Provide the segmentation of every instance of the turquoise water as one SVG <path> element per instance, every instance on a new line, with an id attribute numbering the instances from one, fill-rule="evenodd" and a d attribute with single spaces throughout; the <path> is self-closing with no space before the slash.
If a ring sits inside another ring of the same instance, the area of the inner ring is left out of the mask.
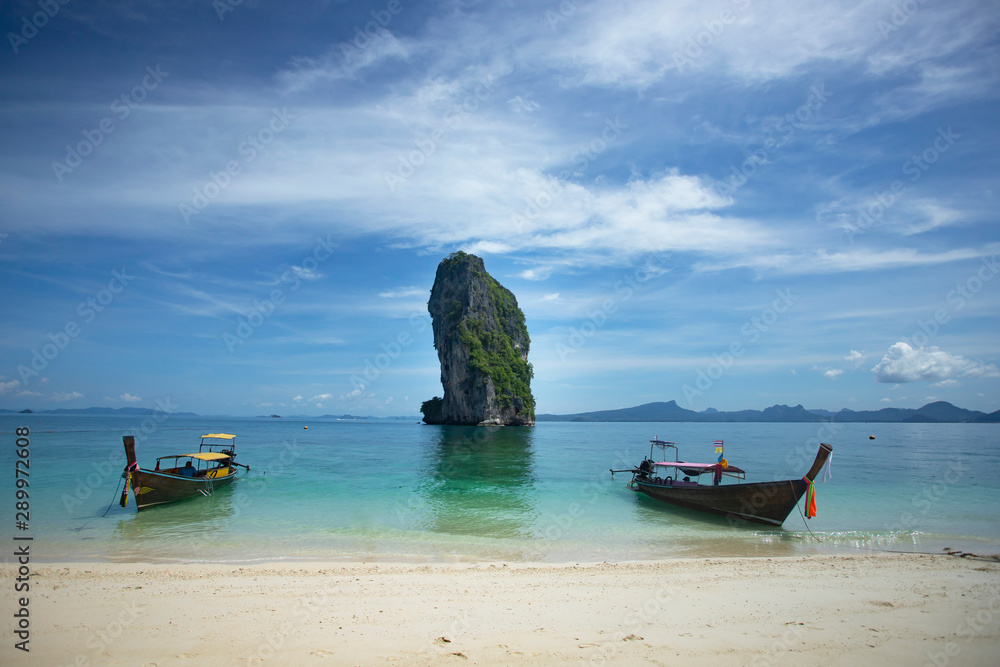
<path id="1" fill-rule="evenodd" d="M 864 549 L 940 551 L 944 546 L 981 553 L 1000 553 L 1000 426 L 955 424 L 843 424 L 543 423 L 531 428 L 440 427 L 390 421 L 356 422 L 282 419 L 138 418 L 5 415 L 0 418 L 0 440 L 10 536 L 32 535 L 35 559 L 49 561 L 249 561 L 300 560 L 465 561 L 492 560 L 566 562 L 637 560 L 705 556 L 775 556 Z M 832 479 L 817 486 L 818 516 L 807 523 L 795 510 L 780 529 L 729 526 L 724 519 L 674 509 L 626 489 L 627 473 L 610 477 L 609 468 L 627 468 L 644 458 L 654 435 L 678 442 L 684 460 L 714 460 L 713 441 L 725 439 L 727 460 L 748 471 L 748 482 L 802 477 L 813 460 L 819 440 L 833 444 Z M 236 432 L 239 459 L 253 470 L 215 495 L 136 512 L 133 497 L 125 510 L 116 504 L 124 455 L 121 434 L 136 433 L 139 464 L 150 468 L 157 456 L 196 451 L 200 435 L 211 432 Z M 30 427 L 30 528 L 23 532 L 14 528 L 14 429 Z"/>

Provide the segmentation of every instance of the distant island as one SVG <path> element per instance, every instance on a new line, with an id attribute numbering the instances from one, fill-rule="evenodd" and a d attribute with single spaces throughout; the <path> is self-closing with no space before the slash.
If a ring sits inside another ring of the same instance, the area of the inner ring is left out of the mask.
<path id="1" fill-rule="evenodd" d="M 786 405 L 776 405 L 762 410 L 720 411 L 710 408 L 700 412 L 684 409 L 673 400 L 667 402 L 654 402 L 628 408 L 559 415 L 551 414 L 536 414 L 536 421 L 583 422 L 818 422 L 825 421 L 848 422 L 921 423 L 1000 423 L 1000 410 L 990 413 L 966 410 L 943 401 L 932 402 L 918 409 L 898 408 L 886 408 L 876 411 L 855 411 L 844 408 L 838 412 L 817 409 L 808 411 L 801 405 L 790 407 Z"/>
<path id="2" fill-rule="evenodd" d="M 11 414 L 68 415 L 112 415 L 135 416 L 166 415 L 177 416 L 201 416 L 191 412 L 170 412 L 149 408 L 142 408 L 126 407 L 120 408 L 98 407 L 90 407 L 79 409 L 63 409 L 35 410 L 27 409 L 18 411 L 0 409 L 0 413 Z"/>
<path id="3" fill-rule="evenodd" d="M 1000 410 L 990 413 L 963 409 L 943 401 L 933 402 L 916 409 L 902 408 L 886 408 L 876 411 L 857 411 L 846 409 L 835 412 L 819 409 L 808 410 L 800 405 L 793 406 L 777 405 L 761 410 L 719 411 L 712 408 L 699 412 L 681 408 L 674 400 L 667 402 L 654 402 L 628 408 L 568 414 L 540 414 L 535 417 L 537 422 L 760 422 L 781 423 L 833 421 L 838 422 L 927 423 L 1000 423 Z M 163 415 L 187 417 L 252 419 L 256 417 L 227 415 L 202 415 L 190 412 L 167 413 L 156 409 L 92 407 L 83 409 L 63 409 L 36 411 L 0 409 L 0 414 L 77 415 L 115 415 L 132 416 Z M 284 417 L 285 420 L 400 421 L 419 421 L 421 416 L 361 416 L 348 414 L 336 415 L 328 414 L 317 416 L 298 414 Z M 273 416 L 259 415 L 259 419 L 269 419 Z"/>

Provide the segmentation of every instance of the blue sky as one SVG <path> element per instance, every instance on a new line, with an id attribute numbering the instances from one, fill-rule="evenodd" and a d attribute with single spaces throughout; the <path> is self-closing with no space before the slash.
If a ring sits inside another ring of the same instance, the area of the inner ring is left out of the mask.
<path id="1" fill-rule="evenodd" d="M 670 400 L 694 410 L 760 408 L 779 403 L 826 409 L 916 407 L 935 399 L 989 412 L 1000 408 L 1000 234 L 998 228 L 1000 12 L 992 2 L 596 2 L 262 2 L 36 2 L 6 2 L 2 8 L 0 160 L 0 408 L 158 407 L 209 414 L 313 414 L 416 415 L 422 401 L 442 391 L 426 306 L 437 262 L 459 248 L 483 256 L 488 270 L 517 296 L 530 332 L 537 412 L 564 413 Z"/>

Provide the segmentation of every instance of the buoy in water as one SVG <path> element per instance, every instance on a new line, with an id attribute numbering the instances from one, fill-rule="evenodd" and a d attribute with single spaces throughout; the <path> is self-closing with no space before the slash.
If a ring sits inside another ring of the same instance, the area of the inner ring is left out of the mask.
<path id="1" fill-rule="evenodd" d="M 869 438 L 870 440 L 874 440 L 875 438 L 875 436 L 874 435 L 870 435 Z"/>
<path id="2" fill-rule="evenodd" d="M 306 430 L 308 429 L 308 426 L 306 426 L 302 427 Z"/>

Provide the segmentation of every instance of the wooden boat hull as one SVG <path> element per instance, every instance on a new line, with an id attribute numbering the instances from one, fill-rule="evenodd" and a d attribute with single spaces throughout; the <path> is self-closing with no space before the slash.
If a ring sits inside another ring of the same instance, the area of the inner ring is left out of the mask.
<path id="1" fill-rule="evenodd" d="M 708 512 L 729 518 L 780 527 L 807 489 L 807 483 L 801 479 L 758 483 L 713 486 L 677 487 L 640 481 L 634 482 L 637 490 L 657 500 L 684 508 Z"/>
<path id="2" fill-rule="evenodd" d="M 230 474 L 213 478 L 201 477 L 192 478 L 142 469 L 133 471 L 130 484 L 139 510 L 156 505 L 182 500 L 193 497 L 211 495 L 214 491 L 231 483 L 238 476 L 232 467 Z"/>
<path id="3" fill-rule="evenodd" d="M 800 479 L 741 484 L 699 485 L 662 484 L 635 478 L 630 483 L 631 487 L 653 498 L 676 506 L 710 513 L 727 517 L 732 522 L 744 521 L 780 527 L 807 490 L 809 481 L 815 480 L 832 451 L 832 446 L 822 443 L 810 470 Z"/>

